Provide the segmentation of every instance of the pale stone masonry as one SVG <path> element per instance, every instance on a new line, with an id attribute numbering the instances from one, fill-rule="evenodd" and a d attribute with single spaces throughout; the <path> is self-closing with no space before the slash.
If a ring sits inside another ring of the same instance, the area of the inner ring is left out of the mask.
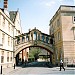
<path id="1" fill-rule="evenodd" d="M 15 11 L 7 12 L 9 11 L 5 8 L 0 8 L 0 67 L 2 64 L 3 69 L 5 67 L 9 67 L 13 66 L 13 63 L 14 59 L 13 61 L 14 55 L 13 57 L 14 46 L 14 42 L 13 44 L 14 40 L 13 40 L 16 35 L 20 35 L 22 32 L 21 28 L 20 15 L 19 11 Z M 15 16 L 16 17 L 13 17 L 13 13 Z"/>
<path id="2" fill-rule="evenodd" d="M 55 48 L 55 56 L 56 58 L 55 57 L 56 63 L 60 63 L 59 62 L 62 58 L 67 65 L 74 64 L 75 66 L 75 6 L 71 6 L 61 5 L 53 17 L 50 21 L 50 35 L 54 35 L 54 39 L 55 43 L 54 42 Z"/>

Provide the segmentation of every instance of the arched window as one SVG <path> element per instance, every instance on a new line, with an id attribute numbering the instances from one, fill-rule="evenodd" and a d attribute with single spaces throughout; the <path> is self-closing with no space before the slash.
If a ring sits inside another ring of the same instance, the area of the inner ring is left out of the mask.
<path id="1" fill-rule="evenodd" d="M 4 63 L 4 51 L 1 51 L 1 63 Z"/>
<path id="2" fill-rule="evenodd" d="M 43 34 L 42 36 L 42 42 L 43 40 L 43 43 L 45 38 Z"/>
<path id="3" fill-rule="evenodd" d="M 20 42 L 20 37 L 17 37 L 17 44 L 21 43 Z"/>
<path id="4" fill-rule="evenodd" d="M 23 43 L 25 39 L 22 35 L 22 41 Z"/>
<path id="5" fill-rule="evenodd" d="M 38 40 L 40 40 L 40 34 L 38 34 Z"/>
<path id="6" fill-rule="evenodd" d="M 27 42 L 29 40 L 29 36 L 27 34 L 26 39 Z"/>
<path id="7" fill-rule="evenodd" d="M 37 40 L 37 32 L 35 31 L 33 35 L 33 40 Z"/>
<path id="8" fill-rule="evenodd" d="M 46 43 L 48 43 L 49 39 L 50 38 L 46 37 Z"/>

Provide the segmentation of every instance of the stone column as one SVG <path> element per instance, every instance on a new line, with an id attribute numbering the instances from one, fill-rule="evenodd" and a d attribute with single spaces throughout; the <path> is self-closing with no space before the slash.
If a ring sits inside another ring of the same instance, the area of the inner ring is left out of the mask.
<path id="1" fill-rule="evenodd" d="M 31 38 L 32 42 L 33 40 L 33 33 L 31 33 L 32 40 Z"/>
<path id="2" fill-rule="evenodd" d="M 40 40 L 42 40 L 42 34 L 40 34 Z"/>
<path id="3" fill-rule="evenodd" d="M 30 34 L 28 34 L 28 42 L 30 39 Z"/>
<path id="4" fill-rule="evenodd" d="M 40 32 L 38 35 L 40 37 L 39 41 L 40 39 L 41 41 Z"/>
<path id="5" fill-rule="evenodd" d="M 24 49 L 24 63 L 26 59 L 26 49 Z"/>
<path id="6" fill-rule="evenodd" d="M 34 40 L 34 33 L 32 33 L 32 40 Z"/>
<path id="7" fill-rule="evenodd" d="M 22 37 L 20 37 L 20 45 L 22 42 Z"/>
<path id="8" fill-rule="evenodd" d="M 29 54 L 28 56 L 29 52 L 29 48 L 27 48 L 26 51 L 26 59 L 28 62 L 28 58 Z"/>

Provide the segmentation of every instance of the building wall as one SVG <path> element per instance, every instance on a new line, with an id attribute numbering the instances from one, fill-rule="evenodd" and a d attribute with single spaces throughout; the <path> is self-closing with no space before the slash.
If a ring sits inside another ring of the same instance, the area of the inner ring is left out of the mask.
<path id="1" fill-rule="evenodd" d="M 71 63 L 75 64 L 75 63 L 72 62 L 75 61 L 75 56 L 74 43 L 74 37 L 72 28 L 73 26 L 73 16 L 67 16 L 69 15 L 65 16 L 62 16 L 62 30 L 63 38 L 63 42 L 64 56 L 64 60 L 66 63 L 67 61 L 69 65 L 70 63 L 73 64 Z"/>
<path id="2" fill-rule="evenodd" d="M 2 67 L 6 67 L 10 66 L 10 63 L 12 67 L 13 57 L 13 33 L 12 28 L 13 30 L 13 25 L 14 25 L 6 15 L 0 10 L 0 45 L 1 43 L 0 50 L 0 64 L 4 66 Z M 2 61 L 3 59 L 3 63 Z M 9 65 L 8 66 L 8 64 L 9 64 Z"/>
<path id="3" fill-rule="evenodd" d="M 13 66 L 13 60 L 14 62 L 13 57 L 13 50 L 14 48 L 13 43 L 13 39 L 16 34 L 14 35 L 14 31 L 15 29 L 19 30 L 20 26 L 19 29 L 17 26 L 15 27 L 13 22 L 11 21 L 9 16 L 7 16 L 7 12 L 6 14 L 4 10 L 3 12 L 0 8 L 0 65 L 2 65 L 4 67 L 9 67 Z M 17 33 L 18 36 L 20 33 L 19 34 L 17 30 L 15 33 Z"/>
<path id="4" fill-rule="evenodd" d="M 62 18 L 62 29 L 63 37 L 63 41 L 73 41 L 74 39 L 72 27 L 73 27 L 73 17 L 71 16 L 62 16 L 61 20 Z"/>
<path id="5" fill-rule="evenodd" d="M 63 48 L 63 44 L 62 33 L 62 28 L 61 19 L 61 15 L 60 14 L 56 16 L 53 20 L 50 25 L 50 35 L 54 35 L 54 45 L 55 49 L 54 56 L 54 61 L 55 59 L 54 63 L 59 63 L 61 58 L 63 58 L 63 50 L 62 52 Z M 61 53 L 62 53 L 62 54 L 61 55 Z"/>
<path id="6" fill-rule="evenodd" d="M 21 24 L 20 15 L 19 11 L 17 11 L 17 13 L 16 18 L 14 23 L 15 27 L 14 32 L 14 36 L 17 36 L 21 34 L 22 32 Z"/>
<path id="7" fill-rule="evenodd" d="M 74 37 L 74 36 L 72 28 L 74 25 L 73 20 L 73 16 L 75 16 L 74 11 L 73 7 L 74 9 L 75 7 L 67 6 L 60 6 L 59 8 L 53 17 L 50 21 L 50 35 L 54 35 L 54 39 L 55 43 L 54 42 L 55 46 L 55 57 L 56 61 L 54 61 L 59 63 L 61 58 L 62 59 L 63 59 L 65 63 L 70 64 L 75 64 L 74 61 L 75 63 L 75 47 L 73 46 L 75 46 L 74 42 L 75 44 Z"/>

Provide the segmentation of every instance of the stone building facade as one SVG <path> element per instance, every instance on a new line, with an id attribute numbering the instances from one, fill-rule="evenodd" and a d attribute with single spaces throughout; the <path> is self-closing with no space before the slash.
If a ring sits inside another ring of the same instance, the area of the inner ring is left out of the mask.
<path id="1" fill-rule="evenodd" d="M 3 0 L 5 1 L 4 4 L 4 8 L 0 8 L 0 65 L 2 65 L 4 67 L 9 67 L 13 66 L 13 61 L 14 55 L 13 57 L 14 44 L 14 40 L 13 42 L 14 36 L 19 35 L 20 35 L 22 31 L 21 30 L 21 25 L 19 11 L 9 11 L 8 13 L 7 5 L 8 1 L 7 3 L 8 0 Z"/>
<path id="2" fill-rule="evenodd" d="M 54 37 L 55 52 L 55 57 L 56 63 L 59 63 L 62 58 L 63 60 L 66 64 L 67 65 L 69 65 L 74 64 L 75 66 L 75 6 L 71 6 L 61 5 L 55 14 L 50 21 L 50 25 L 49 23 L 50 29 L 49 31 L 51 36 L 52 34 Z"/>

